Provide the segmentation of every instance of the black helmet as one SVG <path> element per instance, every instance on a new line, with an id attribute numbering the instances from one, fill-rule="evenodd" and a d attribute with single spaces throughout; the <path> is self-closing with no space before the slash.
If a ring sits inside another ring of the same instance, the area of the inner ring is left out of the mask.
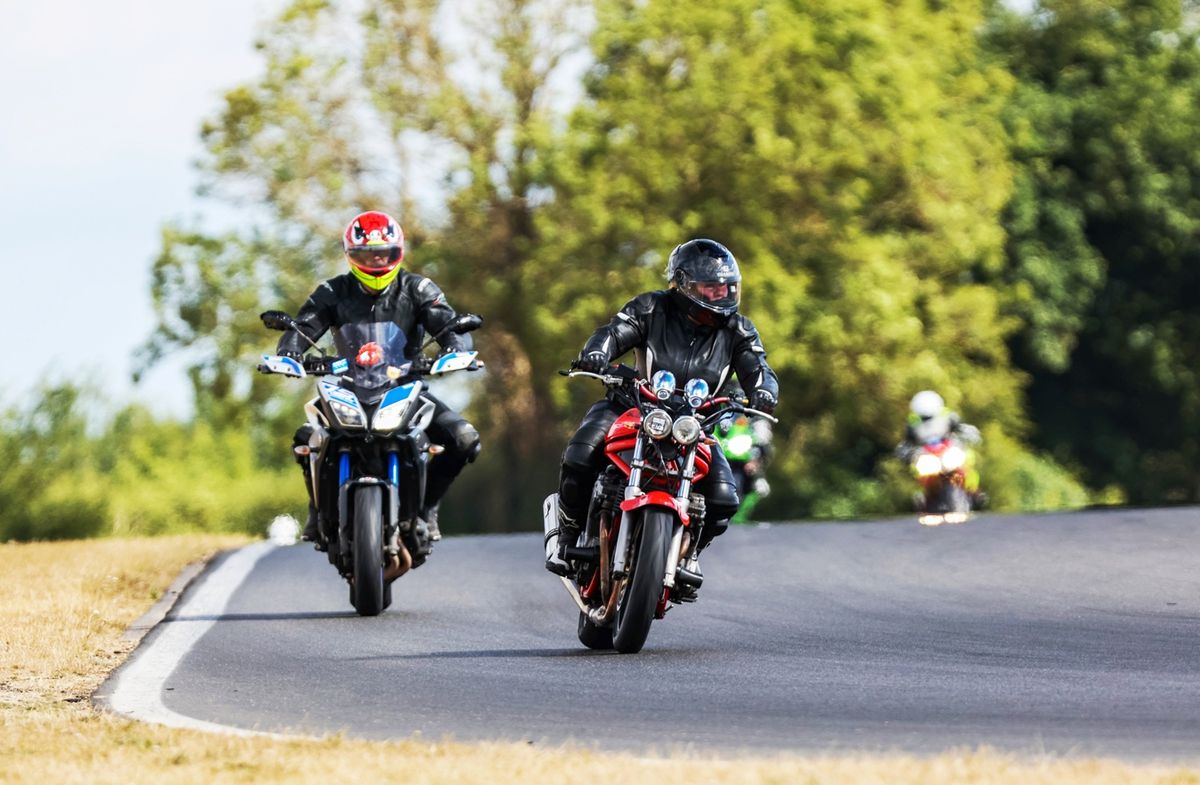
<path id="1" fill-rule="evenodd" d="M 737 261 L 729 250 L 719 243 L 708 239 L 694 239 L 677 246 L 670 255 L 666 272 L 668 284 L 693 319 L 704 324 L 713 324 L 726 319 L 738 311 L 741 293 L 741 277 Z"/>

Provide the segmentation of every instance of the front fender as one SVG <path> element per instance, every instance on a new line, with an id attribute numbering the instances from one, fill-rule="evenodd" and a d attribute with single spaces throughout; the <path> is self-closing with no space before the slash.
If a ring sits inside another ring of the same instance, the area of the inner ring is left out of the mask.
<path id="1" fill-rule="evenodd" d="M 689 525 L 690 518 L 686 509 L 680 506 L 678 499 L 670 494 L 663 491 L 649 491 L 648 493 L 623 501 L 620 505 L 620 509 L 626 513 L 649 506 L 661 506 L 670 509 L 680 520 L 685 527 Z"/>

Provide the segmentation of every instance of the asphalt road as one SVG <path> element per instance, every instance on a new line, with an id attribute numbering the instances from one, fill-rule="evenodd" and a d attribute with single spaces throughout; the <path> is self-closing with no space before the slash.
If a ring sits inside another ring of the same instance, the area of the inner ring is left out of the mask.
<path id="1" fill-rule="evenodd" d="M 1200 509 L 1181 509 L 1032 516 L 982 516 L 959 526 L 919 527 L 914 520 L 734 528 L 705 554 L 706 582 L 698 604 L 674 608 L 653 626 L 645 649 L 637 656 L 587 651 L 575 641 L 576 608 L 558 580 L 541 568 L 541 535 L 447 537 L 427 564 L 395 583 L 395 605 L 379 618 L 358 618 L 349 607 L 347 588 L 323 557 L 306 546 L 277 548 L 261 559 L 167 681 L 160 699 L 170 711 L 220 725 L 299 733 L 344 732 L 360 737 L 575 742 L 636 751 L 694 748 L 736 751 L 900 751 L 926 753 L 979 744 L 1021 753 L 1119 756 L 1129 759 L 1200 760 Z M 187 597 L 159 629 L 189 621 Z"/>

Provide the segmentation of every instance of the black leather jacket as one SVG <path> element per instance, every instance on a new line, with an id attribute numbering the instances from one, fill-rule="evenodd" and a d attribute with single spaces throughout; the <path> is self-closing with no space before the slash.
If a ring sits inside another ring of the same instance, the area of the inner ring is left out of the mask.
<path id="1" fill-rule="evenodd" d="M 405 332 L 411 357 L 418 353 L 426 331 L 435 335 L 458 316 L 447 302 L 442 290 L 430 279 L 402 270 L 396 280 L 378 295 L 367 293 L 349 272 L 327 280 L 315 290 L 301 308 L 296 318 L 301 330 L 314 342 L 329 329 L 348 324 L 392 321 Z M 290 329 L 278 340 L 277 353 L 303 354 L 310 345 Z M 453 350 L 470 348 L 470 340 L 450 331 L 438 341 L 443 348 Z"/>
<path id="2" fill-rule="evenodd" d="M 767 390 L 778 400 L 778 379 L 766 361 L 766 354 L 756 329 L 747 317 L 735 313 L 722 327 L 710 327 L 694 323 L 676 303 L 671 291 L 655 291 L 639 295 L 624 306 L 608 324 L 598 329 L 586 343 L 581 353 L 602 352 L 612 361 L 632 349 L 636 350 L 638 371 L 647 379 L 659 369 L 671 370 L 680 385 L 692 378 L 703 378 L 716 393 L 729 381 L 731 372 L 735 374 L 746 393 L 752 396 L 756 390 Z"/>

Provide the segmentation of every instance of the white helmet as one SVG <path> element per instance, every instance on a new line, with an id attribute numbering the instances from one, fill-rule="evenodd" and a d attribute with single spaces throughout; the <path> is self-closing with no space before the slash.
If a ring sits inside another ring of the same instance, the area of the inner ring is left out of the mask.
<path id="1" fill-rule="evenodd" d="M 911 412 L 922 420 L 927 420 L 942 414 L 945 408 L 945 401 L 937 392 L 930 390 L 923 390 L 914 395 L 910 403 Z"/>

